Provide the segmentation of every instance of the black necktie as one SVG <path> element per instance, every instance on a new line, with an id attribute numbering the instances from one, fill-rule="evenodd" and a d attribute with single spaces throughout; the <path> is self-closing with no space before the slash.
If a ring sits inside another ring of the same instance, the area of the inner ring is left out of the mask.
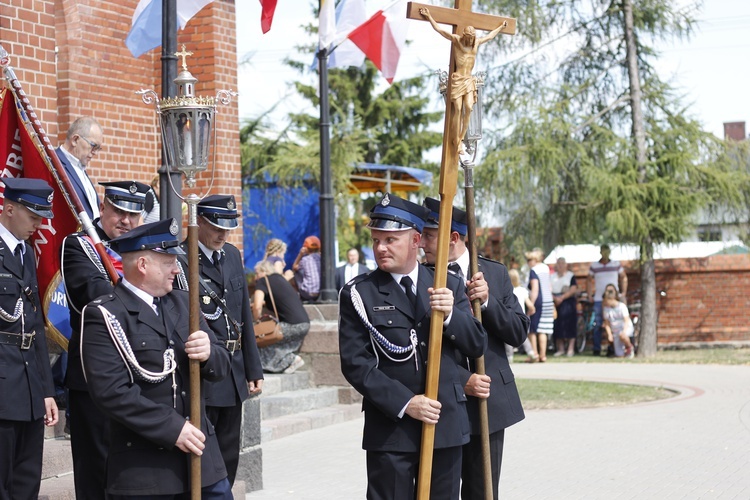
<path id="1" fill-rule="evenodd" d="M 212 255 L 212 259 L 215 267 L 221 276 L 222 272 L 222 265 L 220 257 L 220 252 L 218 251 L 214 251 Z"/>
<path id="2" fill-rule="evenodd" d="M 413 282 L 409 276 L 403 276 L 401 280 L 400 279 L 400 284 L 404 286 L 406 295 L 412 307 L 412 310 L 415 311 L 417 302 L 416 295 L 412 289 Z"/>
<path id="3" fill-rule="evenodd" d="M 158 297 L 154 297 L 153 300 L 153 305 L 152 307 L 157 315 L 157 316 L 161 316 L 160 307 L 160 298 Z"/>
<path id="4" fill-rule="evenodd" d="M 19 243 L 16 247 L 14 251 L 14 256 L 18 263 L 19 269 L 20 269 L 22 274 L 23 274 L 24 266 L 23 268 L 22 251 L 23 243 Z"/>

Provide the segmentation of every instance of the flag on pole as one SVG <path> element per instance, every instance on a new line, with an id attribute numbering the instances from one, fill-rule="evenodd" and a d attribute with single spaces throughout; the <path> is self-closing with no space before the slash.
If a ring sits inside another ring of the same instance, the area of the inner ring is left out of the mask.
<path id="1" fill-rule="evenodd" d="M 162 42 L 162 1 L 154 0 L 140 0 L 134 12 L 132 19 L 132 25 L 125 42 L 132 55 L 137 58 L 149 51 L 160 46 Z M 176 0 L 177 19 L 180 29 L 184 29 L 188 21 L 213 0 Z"/>
<path id="2" fill-rule="evenodd" d="M 385 9 L 377 11 L 373 16 L 352 31 L 347 37 L 356 44 L 381 72 L 388 82 L 392 83 L 397 69 L 400 56 L 405 47 L 408 25 L 405 13 L 405 0 L 398 0 Z"/>
<path id="3" fill-rule="evenodd" d="M 330 48 L 330 47 L 334 41 L 336 35 L 335 0 L 320 0 L 319 15 L 319 49 Z"/>
<path id="4" fill-rule="evenodd" d="M 268 32 L 271 28 L 272 23 L 277 3 L 277 0 L 260 0 L 262 8 L 261 21 L 261 27 L 264 34 Z"/>
<path id="5" fill-rule="evenodd" d="M 360 67 L 364 62 L 365 54 L 348 38 L 348 34 L 354 29 L 366 20 L 365 7 L 364 0 L 342 0 L 336 8 L 336 36 L 334 41 L 338 44 L 330 55 L 328 68 L 345 68 L 351 66 Z"/>
<path id="6" fill-rule="evenodd" d="M 347 38 L 350 32 L 366 20 L 364 0 L 342 0 L 336 7 L 333 29 L 334 33 L 328 55 L 328 69 L 345 68 L 352 66 L 359 67 L 364 63 L 365 55 L 352 41 Z M 312 59 L 310 67 L 313 71 L 318 68 L 318 58 L 316 53 Z"/>
<path id="7" fill-rule="evenodd" d="M 70 337 L 70 328 L 65 293 L 58 288 L 61 282 L 60 271 L 60 247 L 64 238 L 79 229 L 77 218 L 65 199 L 61 188 L 52 172 L 53 168 L 43 148 L 32 139 L 26 124 L 26 117 L 17 104 L 13 93 L 7 88 L 0 91 L 0 158 L 5 158 L 5 167 L 1 177 L 23 177 L 44 179 L 54 190 L 53 212 L 56 216 L 52 219 L 45 219 L 37 231 L 28 241 L 34 252 L 37 263 L 37 276 L 41 300 L 47 323 L 52 333 L 50 337 L 65 348 Z"/>

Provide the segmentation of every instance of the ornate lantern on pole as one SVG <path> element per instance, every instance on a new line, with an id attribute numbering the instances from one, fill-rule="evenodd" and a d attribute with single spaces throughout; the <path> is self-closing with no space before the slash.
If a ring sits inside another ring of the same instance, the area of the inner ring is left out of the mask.
<path id="1" fill-rule="evenodd" d="M 154 90 L 137 90 L 145 104 L 155 104 L 160 120 L 161 135 L 166 155 L 167 166 L 184 174 L 187 187 L 195 188 L 197 174 L 207 171 L 212 142 L 216 141 L 215 113 L 218 104 L 228 105 L 237 92 L 225 90 L 218 91 L 216 97 L 195 97 L 194 87 L 197 80 L 187 69 L 186 58 L 193 52 L 186 52 L 184 44 L 182 50 L 174 55 L 182 58 L 182 70 L 174 81 L 178 89 L 177 97 L 160 99 Z M 170 189 L 188 205 L 188 252 L 189 324 L 191 333 L 200 329 L 198 241 L 197 205 L 210 191 L 213 184 L 216 152 L 214 147 L 211 181 L 206 192 L 201 195 L 194 193 L 184 196 L 180 194 L 170 180 Z M 190 419 L 194 426 L 200 428 L 201 422 L 200 388 L 200 362 L 190 360 Z M 191 497 L 196 500 L 201 498 L 200 456 L 191 455 Z"/>

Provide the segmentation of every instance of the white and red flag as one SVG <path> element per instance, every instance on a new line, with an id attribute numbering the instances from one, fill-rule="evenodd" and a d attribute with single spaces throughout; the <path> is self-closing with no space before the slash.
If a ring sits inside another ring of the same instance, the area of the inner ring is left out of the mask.
<path id="1" fill-rule="evenodd" d="M 386 8 L 378 11 L 366 21 L 350 32 L 348 38 L 363 51 L 366 55 L 381 72 L 388 82 L 392 83 L 396 73 L 400 56 L 405 49 L 408 26 L 406 15 L 406 0 L 398 0 Z"/>

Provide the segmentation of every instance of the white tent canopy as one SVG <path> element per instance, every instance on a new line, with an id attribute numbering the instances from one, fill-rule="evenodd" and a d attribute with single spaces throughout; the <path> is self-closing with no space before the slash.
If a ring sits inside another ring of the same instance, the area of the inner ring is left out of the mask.
<path id="1" fill-rule="evenodd" d="M 654 259 L 695 258 L 702 258 L 716 254 L 733 247 L 745 247 L 741 241 L 685 242 L 668 245 L 657 245 L 654 249 Z M 565 245 L 559 246 L 552 250 L 549 255 L 545 258 L 544 263 L 553 265 L 559 257 L 565 258 L 568 263 L 588 263 L 598 261 L 601 257 L 599 245 L 583 244 L 581 245 Z M 639 251 L 637 245 L 622 245 L 610 244 L 611 251 L 610 259 L 621 261 L 632 261 L 639 259 Z"/>

